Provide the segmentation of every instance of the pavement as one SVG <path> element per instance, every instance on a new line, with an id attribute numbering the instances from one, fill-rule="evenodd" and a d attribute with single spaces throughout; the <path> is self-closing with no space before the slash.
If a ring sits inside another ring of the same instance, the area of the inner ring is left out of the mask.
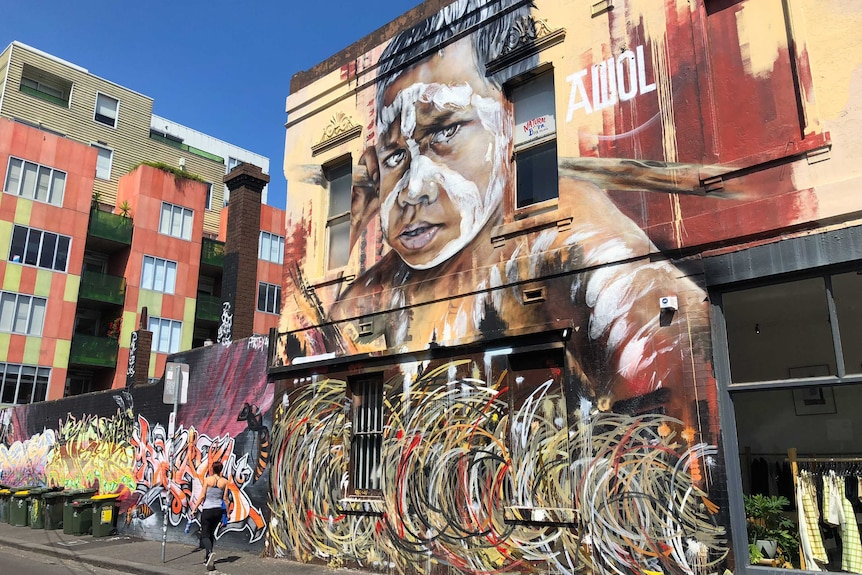
<path id="1" fill-rule="evenodd" d="M 56 530 L 35 529 L 28 527 L 20 527 L 0 522 L 0 549 L 8 547 L 114 570 L 123 573 L 147 575 L 178 575 L 207 573 L 204 563 L 204 551 L 197 551 L 197 545 L 167 541 L 164 548 L 165 562 L 162 561 L 162 542 L 121 534 L 105 537 L 99 537 L 65 534 L 62 529 Z M 208 573 L 235 575 L 275 574 L 288 575 L 361 575 L 365 572 L 316 564 L 306 564 L 282 558 L 277 559 L 260 556 L 258 550 L 244 550 L 222 546 L 217 541 L 215 549 L 215 570 Z"/>

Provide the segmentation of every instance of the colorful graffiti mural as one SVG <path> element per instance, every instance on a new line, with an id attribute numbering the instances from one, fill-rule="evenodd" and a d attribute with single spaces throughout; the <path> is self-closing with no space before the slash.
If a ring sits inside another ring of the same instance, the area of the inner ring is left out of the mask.
<path id="1" fill-rule="evenodd" d="M 704 490 L 715 481 L 717 447 L 697 442 L 694 431 L 675 418 L 654 414 L 635 416 L 602 412 L 585 397 L 574 408 L 570 424 L 564 396 L 559 395 L 561 372 L 525 392 L 516 411 L 509 408 L 517 392 L 507 387 L 508 374 L 502 372 L 495 384 L 483 381 L 479 365 L 463 360 L 434 366 L 424 365 L 388 380 L 382 457 L 383 489 L 379 499 L 352 500 L 347 482 L 350 423 L 347 382 L 323 378 L 292 390 L 275 412 L 273 443 L 275 461 L 271 479 L 269 551 L 299 560 L 354 561 L 366 567 L 425 573 L 442 563 L 470 573 L 545 571 L 572 573 L 596 571 L 610 573 L 638 572 L 705 573 L 718 567 L 728 554 L 724 529 L 717 520 L 718 507 Z"/>

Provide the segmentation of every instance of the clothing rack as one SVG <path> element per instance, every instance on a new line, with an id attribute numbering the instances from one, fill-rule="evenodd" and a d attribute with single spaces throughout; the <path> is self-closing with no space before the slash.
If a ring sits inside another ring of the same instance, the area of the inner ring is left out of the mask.
<path id="1" fill-rule="evenodd" d="M 791 472 L 793 480 L 794 492 L 797 486 L 797 479 L 799 472 L 799 463 L 862 463 L 862 457 L 831 457 L 827 456 L 821 457 L 798 457 L 798 453 L 796 448 L 789 448 L 787 453 L 791 468 Z M 804 554 L 800 546 L 800 568 L 805 571 L 806 568 Z"/>

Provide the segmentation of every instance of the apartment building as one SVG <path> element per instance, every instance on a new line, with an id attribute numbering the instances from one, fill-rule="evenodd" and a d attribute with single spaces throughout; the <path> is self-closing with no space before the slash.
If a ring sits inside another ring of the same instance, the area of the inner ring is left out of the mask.
<path id="1" fill-rule="evenodd" d="M 862 212 L 858 86 L 862 80 L 857 25 L 862 7 L 850 2 L 758 0 L 661 0 L 650 2 L 534 0 L 429 0 L 291 80 L 284 165 L 288 186 L 285 304 L 277 336 L 271 343 L 270 377 L 277 381 L 273 411 L 269 551 L 277 556 L 414 573 L 476 572 L 643 573 L 752 573 L 772 567 L 856 572 L 852 551 L 860 545 L 854 511 L 848 506 L 840 537 L 811 521 L 818 499 L 801 497 L 777 549 L 757 542 L 758 517 L 746 517 L 743 495 L 797 496 L 796 487 L 842 494 L 859 473 L 862 385 Z"/>
<path id="2" fill-rule="evenodd" d="M 140 381 L 160 377 L 168 354 L 217 341 L 224 311 L 225 253 L 230 212 L 225 174 L 257 165 L 260 184 L 251 197 L 259 204 L 265 197 L 269 159 L 153 114 L 153 99 L 92 74 L 84 68 L 15 41 L 0 54 L 0 171 L 4 187 L 0 202 L 3 249 L 3 304 L 0 319 L 0 403 L 19 404 L 127 385 L 129 348 L 134 338 L 136 360 L 146 351 L 145 372 L 136 374 Z M 260 204 L 253 239 L 245 238 L 243 247 L 258 263 L 252 276 L 242 278 L 241 289 L 255 294 L 254 330 L 265 335 L 277 322 L 281 294 L 280 279 L 283 256 L 283 210 Z M 132 333 L 141 330 L 152 333 L 151 350 L 140 349 Z"/>

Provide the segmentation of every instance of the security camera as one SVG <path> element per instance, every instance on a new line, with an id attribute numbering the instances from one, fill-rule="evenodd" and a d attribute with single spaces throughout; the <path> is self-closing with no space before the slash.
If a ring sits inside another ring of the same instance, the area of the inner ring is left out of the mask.
<path id="1" fill-rule="evenodd" d="M 678 298 L 675 296 L 664 296 L 659 298 L 659 306 L 662 311 L 674 311 L 678 310 Z"/>

